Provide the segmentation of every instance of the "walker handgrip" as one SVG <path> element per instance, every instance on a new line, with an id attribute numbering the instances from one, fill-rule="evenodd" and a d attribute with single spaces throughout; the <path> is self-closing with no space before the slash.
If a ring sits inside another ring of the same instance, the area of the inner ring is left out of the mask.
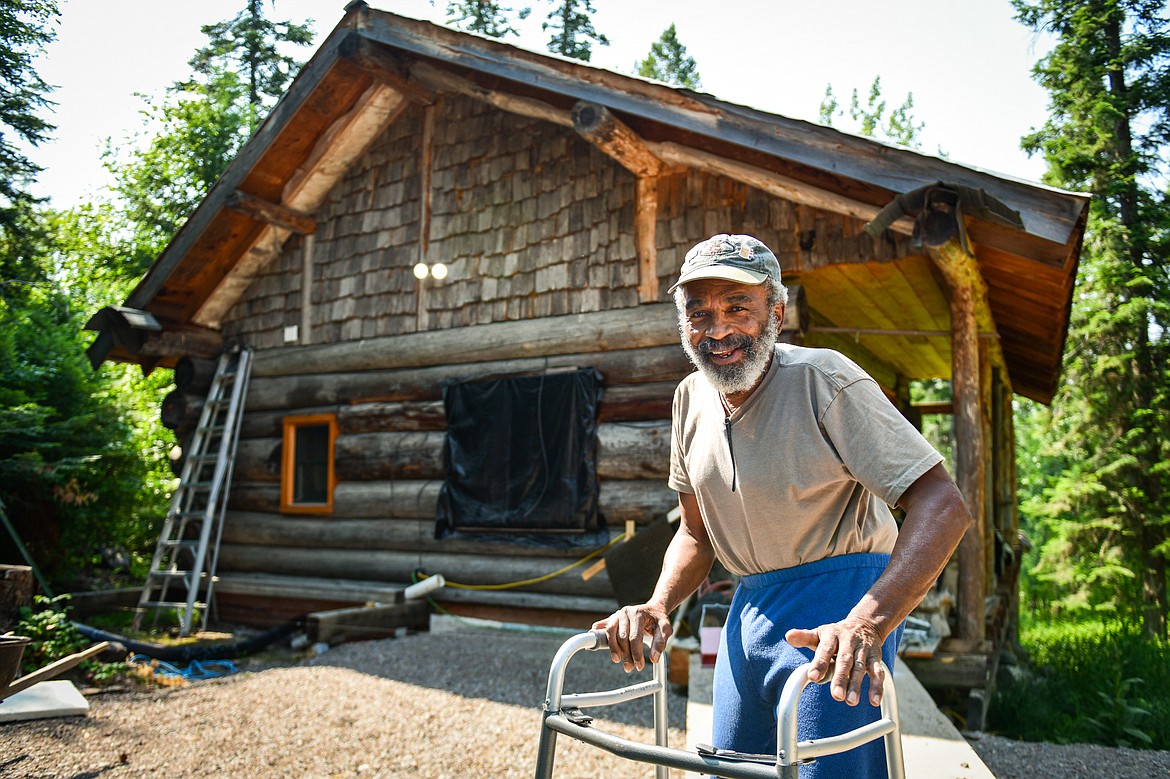
<path id="1" fill-rule="evenodd" d="M 586 647 L 586 651 L 596 651 L 608 649 L 608 640 L 606 630 L 599 628 L 589 631 L 594 637 L 596 644 L 591 647 Z M 648 650 L 653 643 L 653 635 L 648 633 L 643 632 L 642 637 L 644 644 Z M 649 662 L 648 654 L 645 659 Z"/>

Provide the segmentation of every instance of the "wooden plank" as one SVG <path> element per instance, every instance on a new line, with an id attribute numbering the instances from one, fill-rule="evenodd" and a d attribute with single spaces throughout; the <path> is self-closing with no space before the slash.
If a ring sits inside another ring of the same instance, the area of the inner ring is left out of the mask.
<path id="1" fill-rule="evenodd" d="M 310 613 L 306 619 L 306 633 L 312 643 L 325 642 L 334 645 L 349 641 L 368 640 L 392 637 L 401 628 L 413 630 L 429 630 L 430 604 L 424 599 L 383 605 L 351 607 Z"/>
<path id="2" fill-rule="evenodd" d="M 936 651 L 932 657 L 928 659 L 909 657 L 902 658 L 916 678 L 927 688 L 956 687 L 970 689 L 986 687 L 988 657 L 983 654 L 952 654 Z"/>

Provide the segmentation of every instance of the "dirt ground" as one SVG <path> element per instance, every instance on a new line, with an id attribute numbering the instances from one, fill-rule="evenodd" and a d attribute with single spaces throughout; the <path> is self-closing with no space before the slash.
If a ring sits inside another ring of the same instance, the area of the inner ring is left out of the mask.
<path id="1" fill-rule="evenodd" d="M 0 778 L 65 779 L 165 776 L 174 778 L 215 776 L 252 777 L 529 777 L 534 775 L 540 716 L 551 658 L 566 636 L 467 629 L 342 645 L 315 657 L 299 656 L 284 648 L 239 661 L 239 673 L 182 687 L 126 689 L 89 695 L 89 716 L 0 724 Z M 1134 778 L 1170 775 L 1170 753 L 1114 749 L 1082 745 L 1028 744 L 985 735 L 970 742 L 999 779 Z M 624 761 L 562 736 L 556 752 L 556 777 L 651 777 L 654 768 Z M 569 666 L 567 690 L 611 689 L 630 683 L 628 678 L 602 654 L 579 655 Z M 650 701 L 639 700 L 606 709 L 602 727 L 627 738 L 652 742 Z M 674 690 L 669 701 L 671 746 L 685 745 L 685 697 Z"/>

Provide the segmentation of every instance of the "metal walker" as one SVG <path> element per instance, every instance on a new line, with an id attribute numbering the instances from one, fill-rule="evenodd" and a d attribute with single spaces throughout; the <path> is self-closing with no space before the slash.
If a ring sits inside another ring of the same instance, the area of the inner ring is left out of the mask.
<path id="1" fill-rule="evenodd" d="M 749 755 L 719 750 L 693 752 L 667 747 L 667 683 L 665 655 L 653 664 L 653 679 L 614 690 L 582 693 L 563 693 L 567 662 L 578 652 L 608 649 L 603 630 L 574 635 L 560 647 L 551 664 L 542 721 L 535 777 L 539 779 L 552 778 L 557 735 L 562 734 L 602 749 L 622 758 L 656 765 L 656 779 L 667 779 L 669 767 L 704 775 L 732 779 L 797 779 L 800 765 L 821 756 L 847 751 L 883 736 L 889 779 L 905 778 L 896 695 L 890 672 L 886 669 L 887 684 L 882 698 L 880 720 L 845 733 L 816 740 L 797 741 L 797 703 L 808 683 L 807 672 L 811 662 L 794 670 L 781 694 L 776 755 Z M 653 695 L 655 744 L 646 744 L 625 739 L 592 727 L 592 718 L 581 710 L 614 704 Z"/>

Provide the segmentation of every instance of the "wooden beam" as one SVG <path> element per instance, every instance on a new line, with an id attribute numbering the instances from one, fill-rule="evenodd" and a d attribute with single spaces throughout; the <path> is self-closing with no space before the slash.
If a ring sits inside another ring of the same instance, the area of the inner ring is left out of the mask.
<path id="1" fill-rule="evenodd" d="M 603 105 L 579 100 L 573 107 L 571 113 L 574 129 L 603 152 L 638 177 L 652 177 L 661 174 L 663 163 L 649 148 L 644 140 Z"/>
<path id="2" fill-rule="evenodd" d="M 546 102 L 526 97 L 509 94 L 485 88 L 450 72 L 419 61 L 410 66 L 411 75 L 435 91 L 453 93 L 476 99 L 507 112 L 552 123 L 564 127 L 573 128 L 573 121 L 570 111 L 558 108 Z"/>
<path id="3" fill-rule="evenodd" d="M 227 199 L 225 203 L 226 207 L 262 222 L 279 226 L 299 234 L 314 234 L 317 227 L 316 219 L 311 216 L 269 201 L 246 192 L 235 190 Z"/>
<path id="4" fill-rule="evenodd" d="M 430 105 L 436 100 L 433 90 L 411 78 L 401 60 L 381 45 L 358 33 L 351 33 L 341 42 L 338 52 L 339 56 L 348 59 L 379 81 L 400 93 L 413 102 L 423 105 Z"/>
<path id="5" fill-rule="evenodd" d="M 689 166 L 706 172 L 728 177 L 789 201 L 867 221 L 877 215 L 881 207 L 836 194 L 781 174 L 697 149 L 670 142 L 648 142 L 647 147 L 664 162 Z M 913 231 L 913 223 L 911 219 L 903 217 L 892 224 L 889 229 L 909 236 Z"/>

